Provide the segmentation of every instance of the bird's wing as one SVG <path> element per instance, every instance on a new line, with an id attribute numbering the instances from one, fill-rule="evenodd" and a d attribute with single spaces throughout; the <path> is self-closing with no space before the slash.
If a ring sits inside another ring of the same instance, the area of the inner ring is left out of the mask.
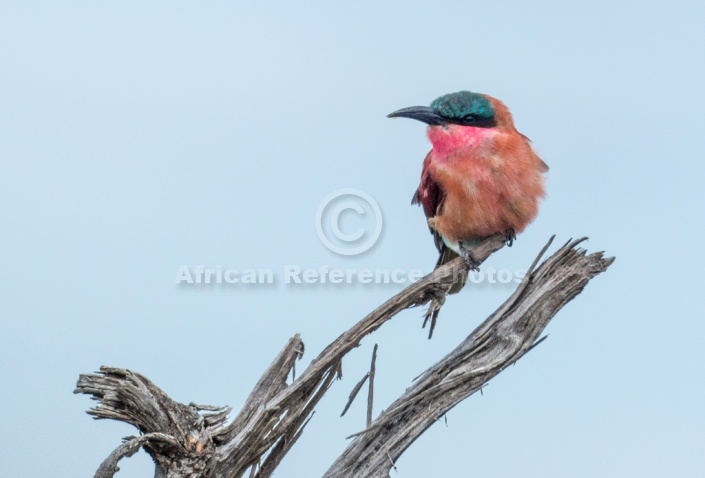
<path id="1" fill-rule="evenodd" d="M 438 182 L 432 176 L 429 166 L 431 153 L 429 152 L 424 161 L 423 165 L 421 181 L 419 186 L 412 199 L 411 203 L 421 205 L 427 218 L 431 218 L 441 213 L 446 196 L 446 192 Z M 458 257 L 458 254 L 446 246 L 440 234 L 434 229 L 429 226 L 429 229 L 433 236 L 435 245 L 439 253 L 439 257 L 435 266 L 437 268 L 445 264 Z M 467 273 L 465 272 L 453 285 L 448 291 L 449 295 L 459 292 L 464 286 L 467 280 Z M 431 330 L 432 331 L 440 309 L 440 306 L 431 312 L 430 317 L 432 321 Z"/>
<path id="2" fill-rule="evenodd" d="M 427 218 L 431 218 L 441 213 L 446 196 L 446 192 L 438 182 L 434 179 L 429 167 L 431 152 L 426 157 L 424 161 L 421 180 L 420 184 L 412 199 L 412 204 L 416 204 L 421 205 Z M 458 257 L 458 254 L 446 246 L 440 234 L 432 228 L 428 227 L 434 238 L 434 243 L 439 253 L 439 257 L 435 267 L 437 268 L 445 264 Z M 452 286 L 448 293 L 452 294 L 460 291 L 466 283 L 466 277 L 464 276 Z"/>
<path id="3" fill-rule="evenodd" d="M 429 152 L 424 161 L 423 166 L 421 180 L 420 184 L 413 197 L 411 203 L 421 205 L 427 218 L 432 218 L 439 214 L 442 210 L 446 194 L 442 187 L 433 177 L 429 168 L 431 153 Z M 433 229 L 429 227 L 430 232 L 433 234 L 435 246 L 441 254 L 441 259 L 443 258 L 446 247 L 439 233 Z M 439 258 L 439 265 L 448 261 L 441 262 Z"/>
<path id="4" fill-rule="evenodd" d="M 537 166 L 539 170 L 543 173 L 549 172 L 549 166 L 542 160 L 538 156 L 531 146 L 532 142 L 530 138 L 523 134 L 517 131 L 517 132 L 526 142 L 537 161 Z"/>

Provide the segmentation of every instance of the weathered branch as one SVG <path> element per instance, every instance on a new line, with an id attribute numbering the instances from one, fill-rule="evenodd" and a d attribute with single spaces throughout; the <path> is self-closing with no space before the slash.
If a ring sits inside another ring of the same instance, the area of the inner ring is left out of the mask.
<path id="1" fill-rule="evenodd" d="M 201 407 L 194 405 L 187 406 L 174 401 L 146 377 L 128 370 L 102 366 L 98 375 L 80 375 L 75 393 L 85 393 L 91 395 L 101 403 L 87 412 L 98 419 L 109 418 L 133 424 L 144 434 L 140 439 L 140 443 L 153 458 L 158 469 L 166 476 L 190 476 L 177 474 L 169 475 L 167 471 L 175 467 L 184 472 L 205 472 L 216 449 L 210 435 L 221 427 L 229 408 L 223 407 Z M 116 450 L 101 467 L 110 470 L 116 465 L 120 458 L 134 454 L 133 444 L 129 441 Z M 95 477 L 110 477 L 116 470 L 111 473 L 99 470 Z M 198 412 L 205 410 L 217 412 L 203 416 Z M 176 464 L 173 457 L 179 457 Z"/>
<path id="2" fill-rule="evenodd" d="M 103 367 L 99 375 L 81 375 L 75 392 L 91 394 L 101 404 L 88 412 L 99 418 L 112 418 L 134 424 L 144 434 L 163 434 L 170 441 L 144 440 L 127 442 L 105 461 L 109 469 L 140 445 L 154 458 L 161 476 L 177 478 L 188 476 L 241 477 L 247 472 L 258 478 L 268 477 L 299 438 L 314 409 L 340 372 L 343 357 L 359 344 L 363 337 L 374 331 L 404 309 L 433 301 L 440 304 L 451 284 L 464 272 L 462 259 L 456 259 L 403 290 L 344 333 L 319 354 L 296 380 L 287 385 L 287 376 L 303 352 L 303 344 L 298 334 L 290 340 L 258 382 L 235 419 L 226 426 L 225 417 L 229 409 L 178 404 L 144 377 L 126 370 Z M 575 249 L 578 241 L 563 247 L 533 272 L 538 259 L 515 293 L 453 352 L 421 376 L 413 386 L 352 441 L 344 454 L 332 466 L 325 476 L 386 477 L 389 469 L 405 449 L 438 418 L 528 351 L 548 322 L 562 306 L 579 293 L 590 279 L 607 268 L 613 259 L 604 259 L 600 253 L 586 256 L 584 251 Z M 504 245 L 504 237 L 497 235 L 485 240 L 472 254 L 481 262 Z"/>
<path id="3" fill-rule="evenodd" d="M 581 292 L 591 278 L 607 269 L 614 258 L 603 258 L 602 253 L 586 255 L 584 250 L 574 248 L 585 239 L 565 245 L 534 272 L 535 263 L 514 294 L 455 349 L 443 359 L 424 373 L 411 387 L 377 418 L 367 430 L 359 434 L 325 474 L 324 478 L 341 477 L 387 477 L 394 461 L 433 423 L 461 401 L 477 391 L 492 378 L 520 358 L 531 349 L 548 323 L 563 306 Z"/>
<path id="4" fill-rule="evenodd" d="M 137 437 L 132 436 L 124 438 L 124 443 L 114 450 L 99 467 L 93 478 L 112 478 L 119 470 L 117 465 L 120 459 L 134 455 L 145 443 L 151 442 L 156 443 L 161 442 L 177 449 L 183 453 L 184 451 L 180 445 L 171 436 L 159 433 L 150 433 Z"/>

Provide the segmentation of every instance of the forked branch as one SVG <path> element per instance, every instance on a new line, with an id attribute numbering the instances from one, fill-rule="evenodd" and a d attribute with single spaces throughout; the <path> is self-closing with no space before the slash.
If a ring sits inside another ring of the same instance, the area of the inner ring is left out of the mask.
<path id="1" fill-rule="evenodd" d="M 296 359 L 303 355 L 303 344 L 298 334 L 291 339 L 263 375 L 234 420 L 226 425 L 227 408 L 179 405 L 144 377 L 126 370 L 103 367 L 99 375 L 81 375 L 75 392 L 90 394 L 101 403 L 88 412 L 99 418 L 112 418 L 134 424 L 145 435 L 121 445 L 102 465 L 95 477 L 112 478 L 118 460 L 142 446 L 155 460 L 158 476 L 171 477 L 201 476 L 206 477 L 269 477 L 300 436 L 315 407 L 339 374 L 343 357 L 359 344 L 362 339 L 403 310 L 433 301 L 441 302 L 451 284 L 464 272 L 462 259 L 458 258 L 411 285 L 383 304 L 327 346 L 291 384 L 286 382 Z M 566 303 L 579 294 L 591 278 L 607 269 L 613 260 L 598 253 L 588 255 L 576 247 L 581 240 L 565 245 L 536 269 L 536 265 L 547 248 L 548 243 L 514 294 L 451 353 L 424 373 L 406 392 L 354 439 L 326 473 L 325 477 L 386 477 L 394 461 L 439 417 L 522 356 L 534 346 L 545 326 Z M 504 237 L 497 235 L 485 240 L 472 254 L 481 262 L 504 245 Z"/>

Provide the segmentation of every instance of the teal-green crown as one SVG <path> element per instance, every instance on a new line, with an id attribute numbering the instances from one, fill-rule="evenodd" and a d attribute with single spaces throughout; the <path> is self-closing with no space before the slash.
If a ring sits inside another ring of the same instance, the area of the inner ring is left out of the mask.
<path id="1" fill-rule="evenodd" d="M 466 118 L 471 117 L 481 121 L 490 121 L 494 119 L 495 111 L 487 97 L 481 94 L 468 91 L 462 91 L 454 93 L 446 94 L 436 99 L 431 103 L 431 107 L 438 111 L 440 115 L 448 119 L 461 121 Z"/>

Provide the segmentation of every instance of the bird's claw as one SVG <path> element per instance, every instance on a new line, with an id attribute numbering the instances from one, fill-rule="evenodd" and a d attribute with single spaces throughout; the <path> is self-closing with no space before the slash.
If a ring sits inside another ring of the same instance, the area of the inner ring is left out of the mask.
<path id="1" fill-rule="evenodd" d="M 472 254 L 470 250 L 465 248 L 462 241 L 458 242 L 459 247 L 460 255 L 464 261 L 467 268 L 472 271 L 479 271 L 479 267 L 480 263 Z"/>
<path id="2" fill-rule="evenodd" d="M 516 235 L 514 229 L 510 228 L 506 230 L 505 234 L 506 244 L 508 247 L 512 247 L 513 244 L 516 239 Z"/>

